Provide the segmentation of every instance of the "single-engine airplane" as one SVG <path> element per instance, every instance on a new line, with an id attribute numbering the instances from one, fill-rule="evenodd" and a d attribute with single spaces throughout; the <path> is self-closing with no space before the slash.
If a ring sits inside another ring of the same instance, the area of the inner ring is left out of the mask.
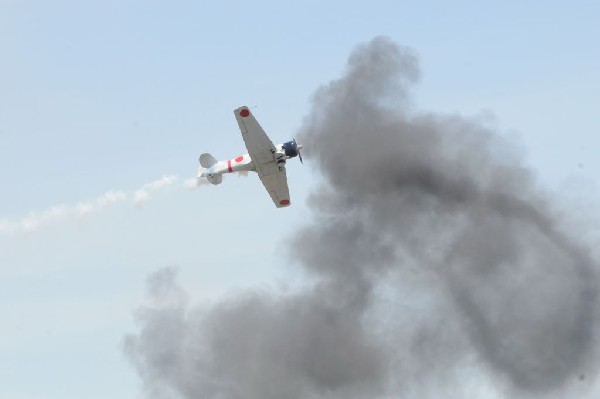
<path id="1" fill-rule="evenodd" d="M 202 153 L 199 158 L 200 166 L 197 178 L 205 178 L 214 185 L 222 183 L 222 174 L 236 172 L 253 171 L 257 172 L 260 179 L 277 207 L 285 207 L 291 205 L 285 167 L 286 160 L 298 156 L 302 163 L 302 157 L 300 153 L 302 145 L 297 144 L 295 139 L 278 145 L 274 145 L 250 111 L 245 105 L 234 110 L 235 116 L 241 131 L 248 153 L 226 161 L 218 161 L 209 153 Z"/>

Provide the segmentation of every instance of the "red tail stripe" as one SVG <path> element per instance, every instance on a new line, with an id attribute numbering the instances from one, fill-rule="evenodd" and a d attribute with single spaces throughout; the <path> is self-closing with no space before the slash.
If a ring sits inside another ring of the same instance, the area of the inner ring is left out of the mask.
<path id="1" fill-rule="evenodd" d="M 228 170 L 231 174 L 232 171 L 231 160 L 228 160 L 227 163 Z"/>

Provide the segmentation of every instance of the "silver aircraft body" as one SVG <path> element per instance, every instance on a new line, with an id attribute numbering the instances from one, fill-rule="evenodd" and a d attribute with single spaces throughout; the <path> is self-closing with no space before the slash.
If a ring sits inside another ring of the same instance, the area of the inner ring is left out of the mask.
<path id="1" fill-rule="evenodd" d="M 300 152 L 302 145 L 297 144 L 295 140 L 280 144 L 274 145 L 246 105 L 233 110 L 241 131 L 248 153 L 223 161 L 218 161 L 210 153 L 203 153 L 200 157 L 200 167 L 198 173 L 198 178 L 205 178 L 211 183 L 216 185 L 221 183 L 223 174 L 228 173 L 253 171 L 257 173 L 262 183 L 271 197 L 277 208 L 285 207 L 291 204 L 287 181 L 285 164 L 288 159 L 298 156 L 302 162 Z"/>

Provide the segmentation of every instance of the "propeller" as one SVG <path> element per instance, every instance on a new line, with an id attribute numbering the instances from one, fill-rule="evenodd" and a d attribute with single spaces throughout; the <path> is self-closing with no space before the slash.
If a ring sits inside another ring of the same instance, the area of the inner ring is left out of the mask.
<path id="1" fill-rule="evenodd" d="M 298 145 L 295 139 L 296 138 L 293 138 L 294 144 L 296 148 L 296 151 L 300 160 L 300 161 L 303 165 L 303 159 L 300 151 L 302 147 L 302 145 Z"/>

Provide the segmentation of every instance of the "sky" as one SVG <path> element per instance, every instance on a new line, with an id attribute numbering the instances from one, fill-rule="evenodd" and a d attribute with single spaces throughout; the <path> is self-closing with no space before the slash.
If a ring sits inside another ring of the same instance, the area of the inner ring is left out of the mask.
<path id="1" fill-rule="evenodd" d="M 298 136 L 311 112 L 315 90 L 344 74 L 348 57 L 357 46 L 381 35 L 412 50 L 419 64 L 420 80 L 409 88 L 413 109 L 473 118 L 510 141 L 543 192 L 549 192 L 575 223 L 584 227 L 581 240 L 592 241 L 597 234 L 598 177 L 600 170 L 597 109 L 600 105 L 600 28 L 597 23 L 600 5 L 591 1 L 557 2 L 438 2 L 372 1 L 362 5 L 343 2 L 249 2 L 55 1 L 0 0 L 0 180 L 3 184 L 0 211 L 0 397 L 20 399 L 43 398 L 120 398 L 147 397 L 143 382 L 124 349 L 127 335 L 139 332 L 140 307 L 148 306 L 147 277 L 166 267 L 175 267 L 179 284 L 196 307 L 208 309 L 246 289 L 252 292 L 294 292 L 311 280 L 295 265 L 299 250 L 310 253 L 311 248 L 291 248 L 294 235 L 316 216 L 310 198 L 324 178 L 308 152 L 303 166 L 294 159 L 287 164 L 293 206 L 276 210 L 256 176 L 226 176 L 222 185 L 187 189 L 185 182 L 196 174 L 199 153 L 210 152 L 217 158 L 230 158 L 246 152 L 232 110 L 247 104 L 275 143 Z M 465 370 L 479 397 L 503 397 L 490 378 Z"/>

